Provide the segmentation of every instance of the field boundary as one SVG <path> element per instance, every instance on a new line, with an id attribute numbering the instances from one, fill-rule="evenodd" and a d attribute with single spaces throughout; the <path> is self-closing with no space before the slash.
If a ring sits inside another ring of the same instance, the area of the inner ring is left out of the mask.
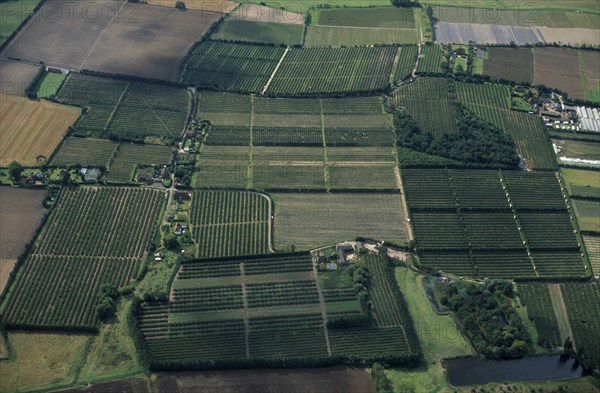
<path id="1" fill-rule="evenodd" d="M 269 78 L 266 84 L 263 88 L 261 92 L 262 95 L 264 95 L 269 87 L 276 74 L 288 52 L 290 49 L 289 45 L 288 47 L 287 45 L 286 48 L 282 55 L 280 59 Z"/>

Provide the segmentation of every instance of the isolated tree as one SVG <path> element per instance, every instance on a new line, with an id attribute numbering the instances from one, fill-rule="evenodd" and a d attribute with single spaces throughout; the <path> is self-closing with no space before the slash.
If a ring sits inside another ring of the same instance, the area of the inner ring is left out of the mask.
<path id="1" fill-rule="evenodd" d="M 186 4 L 182 1 L 177 1 L 175 4 L 175 6 L 177 9 L 184 10 L 186 9 Z"/>
<path id="2" fill-rule="evenodd" d="M 22 172 L 23 172 L 23 166 L 19 163 L 16 161 L 12 161 L 8 166 L 9 174 L 11 178 L 12 179 L 16 182 L 20 180 Z"/>

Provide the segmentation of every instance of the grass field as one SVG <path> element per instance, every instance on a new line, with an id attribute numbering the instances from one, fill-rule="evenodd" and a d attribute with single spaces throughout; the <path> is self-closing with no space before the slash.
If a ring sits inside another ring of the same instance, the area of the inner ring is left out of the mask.
<path id="1" fill-rule="evenodd" d="M 75 371 L 85 355 L 86 344 L 90 338 L 88 336 L 65 333 L 60 334 L 40 333 L 8 332 L 8 340 L 15 354 L 14 358 L 0 362 L 0 375 L 2 375 L 1 392 L 9 392 L 35 390 L 43 388 L 53 390 L 59 387 L 67 386 L 73 383 L 75 378 Z"/>
<path id="2" fill-rule="evenodd" d="M 58 91 L 59 88 L 62 84 L 66 77 L 64 74 L 52 73 L 47 73 L 44 78 L 38 90 L 38 97 L 45 98 L 54 97 Z"/>
<path id="3" fill-rule="evenodd" d="M 443 359 L 462 356 L 473 355 L 474 351 L 459 330 L 454 319 L 451 315 L 441 315 L 436 313 L 425 291 L 423 280 L 426 278 L 405 267 L 396 267 L 395 272 L 398 285 L 406 295 L 406 300 L 410 313 L 419 317 L 415 319 L 415 325 L 427 363 L 437 363 Z"/>
<path id="4" fill-rule="evenodd" d="M 573 199 L 572 202 L 579 226 L 582 231 L 600 232 L 600 200 L 587 200 Z"/>
<path id="5" fill-rule="evenodd" d="M 220 25 L 218 31 L 211 36 L 212 39 L 219 40 L 226 40 L 248 42 L 256 42 L 276 44 L 295 45 L 299 45 L 302 43 L 303 25 L 265 22 L 259 22 L 244 20 L 238 20 L 230 18 Z"/>
<path id="6" fill-rule="evenodd" d="M 187 0 L 185 3 L 187 9 L 197 10 L 204 11 L 225 13 L 229 13 L 237 7 L 238 3 L 232 1 L 226 0 L 219 0 L 215 1 L 211 0 Z M 149 0 L 145 2 L 150 5 L 155 5 L 165 7 L 175 7 L 177 0 Z"/>
<path id="7" fill-rule="evenodd" d="M 287 249 L 292 245 L 303 249 L 343 241 L 352 240 L 359 236 L 401 242 L 406 239 L 406 229 L 399 194 L 346 194 L 336 193 L 332 194 L 316 193 L 312 194 L 272 193 L 275 207 L 275 233 L 276 249 Z"/>
<path id="8" fill-rule="evenodd" d="M 80 109 L 44 101 L 40 102 L 25 100 L 19 97 L 1 95 L 2 103 L 0 113 L 3 125 L 0 131 L 0 137 L 3 142 L 0 148 L 0 166 L 7 166 L 13 159 L 24 165 L 34 166 L 48 159 L 63 138 L 69 126 L 74 123 L 80 113 Z"/>
<path id="9" fill-rule="evenodd" d="M 571 196 L 576 196 L 600 198 L 600 172 L 587 170 L 568 168 L 560 168 L 565 182 Z"/>
<path id="10" fill-rule="evenodd" d="M 94 336 L 85 360 L 78 377 L 78 383 L 89 383 L 100 379 L 115 378 L 130 376 L 142 372 L 143 369 L 138 360 L 138 355 L 132 337 L 133 332 L 131 332 L 127 324 L 126 320 L 131 310 L 131 301 L 126 299 L 120 300 L 116 310 L 115 317 L 107 323 L 102 325 L 98 335 Z"/>

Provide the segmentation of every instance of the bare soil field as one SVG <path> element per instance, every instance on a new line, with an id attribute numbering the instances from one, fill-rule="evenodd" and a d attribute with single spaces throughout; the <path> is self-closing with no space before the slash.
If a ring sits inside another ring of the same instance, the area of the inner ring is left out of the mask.
<path id="1" fill-rule="evenodd" d="M 483 73 L 497 79 L 502 79 L 513 80 L 519 82 L 531 83 L 533 80 L 533 53 L 531 48 L 514 48 L 492 47 L 488 49 L 489 58 L 484 60 Z"/>
<path id="2" fill-rule="evenodd" d="M 178 9 L 141 4 L 101 0 L 97 2 L 92 0 L 74 3 L 67 0 L 48 0 L 17 36 L 0 54 L 3 57 L 17 58 L 34 62 L 42 61 L 49 65 L 77 70 L 86 69 L 111 73 L 133 75 L 150 78 L 177 81 L 182 60 L 192 46 L 222 14 L 221 13 L 190 10 L 182 11 Z"/>
<path id="3" fill-rule="evenodd" d="M 237 7 L 238 3 L 232 1 L 224 0 L 186 0 L 185 3 L 187 10 L 194 10 L 212 12 L 229 13 Z M 145 2 L 150 5 L 154 5 L 164 7 L 169 7 L 174 8 L 176 3 L 179 0 L 149 0 Z"/>
<path id="4" fill-rule="evenodd" d="M 244 3 L 238 8 L 233 13 L 230 18 L 232 20 L 236 20 L 260 22 L 269 22 L 291 24 L 296 24 L 300 25 L 304 24 L 304 15 L 276 8 L 267 7 L 262 5 L 248 3 Z"/>
<path id="5" fill-rule="evenodd" d="M 39 159 L 44 160 L 48 158 L 59 144 L 67 131 L 69 126 L 73 124 L 82 111 L 78 108 L 61 105 L 46 101 L 31 101 L 21 97 L 0 95 L 0 121 L 2 125 L 0 129 L 0 166 L 7 166 L 11 161 L 15 160 L 26 166 L 33 166 L 39 163 Z"/>
<path id="6" fill-rule="evenodd" d="M 600 35 L 598 29 L 576 28 L 541 28 L 545 42 L 550 43 L 556 42 L 562 44 L 571 45 L 575 46 L 584 44 L 596 47 L 600 46 Z"/>
<path id="7" fill-rule="evenodd" d="M 13 268 L 17 258 L 23 251 L 24 246 L 31 240 L 46 211 L 42 204 L 44 198 L 46 193 L 45 190 L 36 190 L 5 187 L 0 187 L 0 237 L 0 292 L 3 290 L 9 275 Z"/>
<path id="8" fill-rule="evenodd" d="M 109 0 L 73 2 L 66 0 L 48 0 L 29 21 L 18 34 L 4 49 L 0 54 L 3 57 L 9 57 L 36 62 L 43 61 L 48 65 L 74 69 L 79 69 L 103 32 L 112 21 L 121 3 Z M 127 20 L 121 20 L 120 23 L 127 23 Z"/>
<path id="9" fill-rule="evenodd" d="M 9 61 L 0 61 L 0 93 L 7 95 L 25 96 L 25 90 L 38 71 L 39 67 L 37 66 L 26 64 Z"/>
<path id="10" fill-rule="evenodd" d="M 144 379 L 140 378 L 132 378 L 129 379 L 107 382 L 86 387 L 61 391 L 61 393 L 150 393 L 148 382 Z"/>
<path id="11" fill-rule="evenodd" d="M 124 8 L 115 20 L 121 23 L 112 23 L 93 48 L 87 60 L 82 64 L 81 68 L 117 74 L 133 75 L 162 80 L 178 81 L 182 62 L 191 47 L 223 14 L 191 10 L 183 11 L 177 9 L 160 7 L 141 4 L 135 4 L 136 12 L 129 17 L 132 23 L 123 23 L 119 21 L 128 18 L 128 6 Z"/>
<path id="12" fill-rule="evenodd" d="M 576 49 L 547 47 L 548 48 L 534 48 L 534 83 L 554 87 L 566 92 L 573 98 L 583 99 L 585 95 L 581 80 L 578 57 L 578 52 Z"/>
<path id="13" fill-rule="evenodd" d="M 155 386 L 155 393 L 197 393 L 200 386 L 203 393 L 292 393 L 296 392 L 311 393 L 345 393 L 350 392 L 371 393 L 375 392 L 370 374 L 365 370 L 349 367 L 334 367 L 318 369 L 287 369 L 275 370 L 271 369 L 251 370 L 238 370 L 203 372 L 159 373 Z"/>

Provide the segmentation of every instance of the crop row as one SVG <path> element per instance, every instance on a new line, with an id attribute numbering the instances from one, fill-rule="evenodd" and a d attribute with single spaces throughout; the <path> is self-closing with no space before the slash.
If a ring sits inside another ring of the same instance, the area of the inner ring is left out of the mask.
<path id="1" fill-rule="evenodd" d="M 393 106 L 403 108 L 415 121 L 423 133 L 429 133 L 439 136 L 446 134 L 452 134 L 458 131 L 455 111 L 451 103 L 448 92 L 448 79 L 444 78 L 427 78 L 419 78 L 412 82 L 401 85 L 393 94 L 391 101 Z"/>
<path id="2" fill-rule="evenodd" d="M 281 256 L 276 254 L 272 256 L 268 255 L 262 256 L 258 256 L 254 258 L 246 259 L 244 261 L 245 274 L 249 275 L 256 274 L 296 272 L 311 271 L 313 267 L 312 263 L 312 259 L 309 253 L 298 253 Z"/>
<path id="3" fill-rule="evenodd" d="M 183 84 L 237 91 L 260 92 L 267 82 L 284 52 L 284 48 L 235 44 L 211 41 L 204 41 L 192 50 L 185 65 L 181 78 Z"/>
<path id="4" fill-rule="evenodd" d="M 233 309 L 238 309 L 243 308 L 242 293 L 242 288 L 240 284 L 233 286 L 224 286 L 201 288 L 176 288 L 173 292 L 173 300 L 170 307 L 171 312 L 190 312 L 214 310 Z"/>
<path id="5" fill-rule="evenodd" d="M 564 210 L 566 207 L 563 194 L 562 193 L 557 179 L 554 173 L 539 172 L 533 173 L 528 173 L 513 171 L 503 171 L 502 176 L 510 194 L 511 199 L 517 209 L 528 208 L 553 209 Z"/>
<path id="6" fill-rule="evenodd" d="M 369 48 L 363 47 L 361 48 L 313 48 L 291 49 L 286 56 L 267 91 L 274 94 L 330 93 L 354 91 L 371 91 L 384 88 L 388 85 L 396 49 L 392 47 L 377 47 Z"/>
<path id="7" fill-rule="evenodd" d="M 268 213 L 268 200 L 260 194 L 247 192 L 225 191 L 198 191 L 193 194 L 191 210 L 191 223 L 195 226 L 225 224 L 262 222 L 269 220 Z"/>
<path id="8" fill-rule="evenodd" d="M 397 299 L 394 294 L 398 289 L 397 284 L 394 278 L 387 275 L 386 269 L 384 265 L 387 262 L 377 255 L 371 254 L 367 254 L 364 258 L 368 269 L 372 276 L 369 291 L 369 295 L 373 303 L 376 320 L 378 326 L 383 327 L 402 326 L 404 323 L 403 314 L 408 312 L 402 309 L 402 305 L 398 303 Z"/>
<path id="9" fill-rule="evenodd" d="M 178 279 L 184 279 L 207 278 L 226 276 L 236 276 L 241 274 L 239 262 L 235 260 L 222 261 L 218 260 L 217 261 L 205 260 L 193 260 L 191 261 L 186 261 L 182 262 L 180 270 L 178 274 Z"/>
<path id="10" fill-rule="evenodd" d="M 333 355 L 344 355 L 359 361 L 365 359 L 380 359 L 389 356 L 397 356 L 410 353 L 410 350 L 401 327 L 380 328 L 356 327 L 358 328 L 334 329 L 330 329 L 329 336 Z"/>
<path id="11" fill-rule="evenodd" d="M 247 298 L 249 307 L 265 307 L 285 305 L 303 304 L 312 303 L 318 303 L 319 299 L 317 291 L 315 280 L 308 280 L 306 281 L 296 281 L 258 284 L 251 284 L 247 285 Z"/>
<path id="12" fill-rule="evenodd" d="M 141 257 L 153 237 L 164 194 L 158 191 L 127 188 L 80 188 L 76 189 L 64 189 L 52 214 L 35 248 L 36 253 L 45 255 L 133 257 Z"/>
<path id="13" fill-rule="evenodd" d="M 399 81 L 403 80 L 411 75 L 417 59 L 418 55 L 418 48 L 415 46 L 404 46 L 401 48 L 400 57 L 398 63 L 394 72 L 394 81 Z"/>
<path id="14" fill-rule="evenodd" d="M 419 63 L 417 69 L 417 73 L 443 73 L 444 54 L 441 45 L 423 45 L 422 48 L 423 56 L 419 59 Z"/>
<path id="15" fill-rule="evenodd" d="M 4 321 L 10 326 L 31 326 L 57 328 L 69 327 L 82 328 L 94 328 L 98 325 L 96 310 L 97 295 L 100 285 L 109 283 L 120 287 L 127 284 L 136 271 L 138 264 L 135 259 L 120 259 L 85 257 L 38 256 L 30 256 L 25 262 L 21 274 L 9 299 Z"/>
<path id="16" fill-rule="evenodd" d="M 573 284 L 567 284 L 561 285 L 561 289 L 567 311 L 569 322 L 574 335 L 573 340 L 577 350 L 583 352 L 583 361 L 588 369 L 598 369 L 600 366 L 600 340 L 598 340 L 598 333 L 600 329 L 600 285 L 596 283 L 587 285 Z"/>
<path id="17" fill-rule="evenodd" d="M 533 321 L 536 327 L 538 334 L 538 343 L 547 348 L 555 348 L 562 345 L 560 338 L 558 322 L 554 310 L 548 286 L 544 284 L 526 284 L 517 286 L 521 302 L 526 306 L 528 318 Z"/>

